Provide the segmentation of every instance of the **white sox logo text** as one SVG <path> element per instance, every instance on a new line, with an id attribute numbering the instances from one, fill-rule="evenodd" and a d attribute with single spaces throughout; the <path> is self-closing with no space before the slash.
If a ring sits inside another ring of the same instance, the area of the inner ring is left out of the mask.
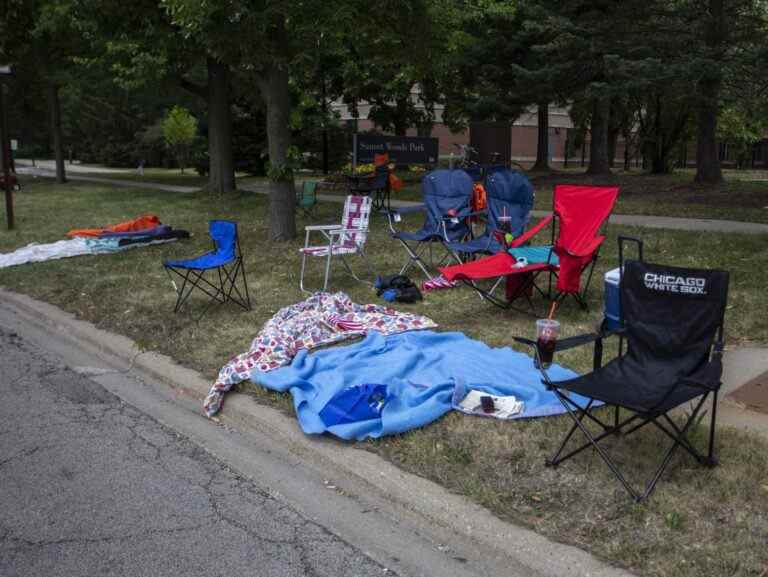
<path id="1" fill-rule="evenodd" d="M 706 279 L 697 277 L 684 277 L 672 275 L 645 273 L 644 278 L 645 286 L 649 289 L 672 293 L 698 295 L 706 295 L 705 287 L 706 285 Z"/>

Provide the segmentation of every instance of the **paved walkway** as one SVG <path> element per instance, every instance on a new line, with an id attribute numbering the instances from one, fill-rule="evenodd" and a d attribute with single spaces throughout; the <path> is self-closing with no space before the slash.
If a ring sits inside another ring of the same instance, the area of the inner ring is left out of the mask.
<path id="1" fill-rule="evenodd" d="M 610 222 L 615 225 L 639 226 L 644 227 L 678 230 L 750 234 L 768 234 L 768 224 L 712 219 L 701 219 L 655 216 L 613 214 L 610 218 Z M 261 185 L 252 184 L 240 186 L 242 189 L 262 194 L 269 194 L 268 185 Z M 345 195 L 339 194 L 317 194 L 318 200 L 342 203 Z M 396 208 L 414 206 L 422 203 L 414 201 L 392 200 L 390 205 Z M 533 216 L 539 218 L 551 213 L 547 211 L 533 210 Z"/>
<path id="2" fill-rule="evenodd" d="M 201 189 L 198 187 L 182 186 L 136 180 L 126 180 L 111 178 L 88 176 L 72 171 L 68 171 L 67 178 L 70 181 L 86 182 L 103 184 L 107 184 L 118 187 L 126 187 L 133 188 L 142 187 L 169 192 L 182 193 L 192 193 Z M 17 165 L 17 173 L 46 178 L 55 178 L 55 171 L 47 168 Z"/>
<path id="3" fill-rule="evenodd" d="M 610 219 L 611 224 L 677 230 L 748 234 L 768 234 L 768 224 L 725 220 L 685 218 L 657 216 L 631 215 L 613 214 Z M 137 181 L 85 176 L 74 170 L 68 173 L 68 180 L 108 184 L 120 187 L 141 187 L 170 192 L 185 193 L 196 192 L 200 187 L 172 185 L 147 181 Z M 36 168 L 17 162 L 19 173 L 45 177 L 54 177 L 53 171 L 45 166 Z M 269 184 L 251 183 L 240 185 L 240 189 L 260 194 L 269 194 Z M 320 201 L 343 203 L 344 194 L 317 194 Z M 403 200 L 392 200 L 391 206 L 397 208 L 418 205 L 419 202 Z M 532 212 L 534 217 L 541 217 L 550 213 L 536 210 Z"/>

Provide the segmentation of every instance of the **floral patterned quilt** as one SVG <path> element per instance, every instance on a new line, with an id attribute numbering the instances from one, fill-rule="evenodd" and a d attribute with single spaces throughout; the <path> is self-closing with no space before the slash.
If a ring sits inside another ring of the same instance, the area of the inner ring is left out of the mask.
<path id="1" fill-rule="evenodd" d="M 249 379 L 253 371 L 267 372 L 289 364 L 300 349 L 312 349 L 365 334 L 369 331 L 376 331 L 386 335 L 437 327 L 436 323 L 427 317 L 415 314 L 399 312 L 391 308 L 374 304 L 361 305 L 354 303 L 344 292 L 330 293 L 318 292 L 301 302 L 283 308 L 267 322 L 253 341 L 248 351 L 234 357 L 221 369 L 215 382 L 204 402 L 204 409 L 209 417 L 221 410 L 224 394 L 236 384 Z"/>

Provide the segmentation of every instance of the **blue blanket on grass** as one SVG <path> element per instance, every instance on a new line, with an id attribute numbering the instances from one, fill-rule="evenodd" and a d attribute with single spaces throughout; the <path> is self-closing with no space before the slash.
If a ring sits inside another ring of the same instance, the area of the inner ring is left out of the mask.
<path id="1" fill-rule="evenodd" d="M 514 395 L 526 405 L 519 418 L 547 416 L 562 413 L 564 409 L 553 393 L 545 389 L 530 357 L 509 348 L 491 348 L 458 332 L 415 331 L 387 336 L 372 332 L 355 344 L 312 352 L 301 350 L 290 365 L 266 373 L 252 371 L 251 381 L 270 389 L 291 392 L 300 426 L 308 434 L 330 433 L 342 438 L 359 440 L 399 433 L 425 425 L 439 418 L 452 408 L 452 397 L 457 384 L 468 389 L 476 388 L 494 395 Z M 328 401 L 347 387 L 367 383 L 387 384 L 387 399 L 379 418 L 326 427 L 319 414 Z M 576 373 L 553 364 L 548 373 L 553 381 L 573 378 Z"/>

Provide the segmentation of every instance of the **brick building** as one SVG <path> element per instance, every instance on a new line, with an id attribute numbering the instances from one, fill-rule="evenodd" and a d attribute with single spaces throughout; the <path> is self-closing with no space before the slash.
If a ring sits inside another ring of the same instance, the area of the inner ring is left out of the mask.
<path id="1" fill-rule="evenodd" d="M 569 163 L 581 163 L 582 151 L 567 142 L 574 126 L 566 108 L 549 106 L 549 156 L 551 165 L 562 165 L 566 159 L 566 146 Z M 533 106 L 511 124 L 511 160 L 522 163 L 531 163 L 535 161 L 537 149 L 538 121 L 537 108 Z M 442 106 L 435 105 L 435 122 L 430 135 L 439 139 L 441 156 L 448 156 L 457 150 L 454 144 L 468 144 L 470 140 L 469 130 L 453 133 L 442 121 Z M 331 105 L 350 129 L 364 132 L 377 128 L 367 117 L 371 106 L 364 102 L 358 104 L 358 116 L 356 120 L 344 104 L 336 102 Z M 616 152 L 617 162 L 623 162 L 623 143 L 618 143 Z M 406 134 L 416 136 L 416 130 L 410 128 Z"/>

